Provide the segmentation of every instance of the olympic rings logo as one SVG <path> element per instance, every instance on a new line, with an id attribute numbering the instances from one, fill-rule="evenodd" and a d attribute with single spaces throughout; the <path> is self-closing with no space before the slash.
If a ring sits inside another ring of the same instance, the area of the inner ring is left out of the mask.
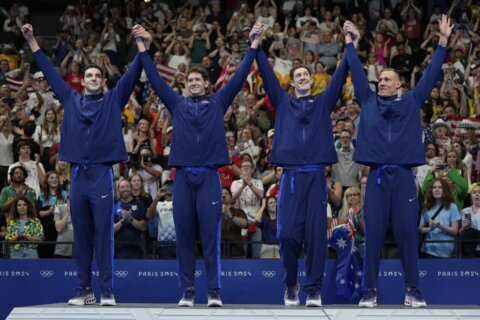
<path id="1" fill-rule="evenodd" d="M 276 274 L 276 272 L 275 271 L 271 271 L 265 270 L 266 271 L 262 271 L 262 273 L 263 277 L 268 278 L 273 278 Z"/>
<path id="2" fill-rule="evenodd" d="M 45 278 L 48 278 L 53 276 L 54 272 L 53 270 L 40 270 L 40 275 Z"/>
<path id="3" fill-rule="evenodd" d="M 422 278 L 426 276 L 427 275 L 427 271 L 425 270 L 420 270 L 419 272 L 419 276 Z"/>
<path id="4" fill-rule="evenodd" d="M 202 275 L 202 271 L 198 270 L 196 270 L 195 273 L 195 277 L 197 277 L 197 278 L 201 276 Z"/>
<path id="5" fill-rule="evenodd" d="M 117 270 L 119 271 L 115 271 L 115 276 L 121 278 L 123 278 L 127 276 L 128 275 L 128 271 L 124 270 Z"/>

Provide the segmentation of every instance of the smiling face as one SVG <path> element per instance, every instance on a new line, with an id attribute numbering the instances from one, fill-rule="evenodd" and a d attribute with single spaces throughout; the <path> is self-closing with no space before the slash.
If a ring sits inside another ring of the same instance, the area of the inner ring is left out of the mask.
<path id="1" fill-rule="evenodd" d="M 187 81 L 187 85 L 189 92 L 191 96 L 200 96 L 205 95 L 206 88 L 208 87 L 208 81 L 207 81 L 203 78 L 202 74 L 195 72 L 193 72 L 188 75 Z"/>
<path id="2" fill-rule="evenodd" d="M 312 84 L 312 80 L 310 72 L 307 68 L 303 67 L 298 67 L 300 68 L 295 69 L 293 73 L 293 77 L 290 83 L 294 88 L 296 94 L 307 95 L 304 93 L 310 94 L 310 92 Z"/>
<path id="3" fill-rule="evenodd" d="M 395 71 L 391 70 L 384 70 L 386 71 L 382 71 L 379 77 L 378 91 L 378 95 L 383 97 L 387 97 L 396 95 L 399 88 L 400 90 L 401 86 L 401 83 L 398 75 Z"/>
<path id="4" fill-rule="evenodd" d="M 85 94 L 90 95 L 97 94 L 101 92 L 102 88 L 103 78 L 101 70 L 95 67 L 91 67 L 86 70 L 83 78 L 81 82 L 82 84 L 85 88 Z"/>

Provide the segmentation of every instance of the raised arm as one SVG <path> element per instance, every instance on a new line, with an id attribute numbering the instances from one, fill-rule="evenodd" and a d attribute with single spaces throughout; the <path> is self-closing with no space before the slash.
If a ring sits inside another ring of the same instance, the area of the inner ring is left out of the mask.
<path id="1" fill-rule="evenodd" d="M 140 39 L 137 42 L 137 46 L 140 53 L 140 59 L 148 78 L 151 83 L 152 87 L 170 112 L 173 113 L 175 102 L 179 95 L 173 91 L 170 87 L 160 76 L 157 71 L 156 67 L 151 58 L 146 52 L 148 47 L 150 46 L 152 37 L 143 27 L 139 25 L 135 25 L 133 28 L 133 33 L 134 37 Z M 142 38 L 145 41 L 141 41 Z"/>
<path id="2" fill-rule="evenodd" d="M 66 99 L 69 94 L 74 94 L 74 92 L 63 80 L 59 74 L 51 63 L 47 57 L 40 48 L 33 34 L 33 27 L 29 24 L 25 24 L 21 29 L 22 33 L 30 47 L 31 50 L 36 60 L 38 65 L 44 74 L 54 92 L 60 101 L 64 103 Z"/>
<path id="3" fill-rule="evenodd" d="M 365 101 L 369 95 L 373 93 L 369 86 L 369 82 L 364 70 L 361 62 L 358 56 L 354 46 L 354 40 L 351 35 L 358 38 L 358 31 L 354 25 L 350 21 L 346 21 L 344 25 L 345 38 L 346 46 L 346 55 L 352 78 L 354 86 L 355 94 L 359 99 L 360 103 L 361 102 Z"/>
<path id="4" fill-rule="evenodd" d="M 324 102 L 330 110 L 331 113 L 335 107 L 337 101 L 340 97 L 343 90 L 343 87 L 346 81 L 348 70 L 348 65 L 346 56 L 344 56 L 341 61 L 339 66 L 334 73 L 332 78 L 328 85 L 328 86 L 324 92 L 320 94 L 315 97 L 315 101 L 322 101 L 322 106 Z M 316 100 L 320 98 L 322 100 Z"/>
<path id="5" fill-rule="evenodd" d="M 434 54 L 429 64 L 425 70 L 416 87 L 414 90 L 414 95 L 416 99 L 419 103 L 419 107 L 423 106 L 423 102 L 428 98 L 433 87 L 441 72 L 441 68 L 443 64 L 445 58 L 448 39 L 451 34 L 454 25 L 450 25 L 450 19 L 446 15 L 442 15 L 442 17 L 439 23 L 439 29 L 440 35 L 439 42 L 436 49 Z"/>
<path id="6" fill-rule="evenodd" d="M 256 23 L 253 27 L 251 31 L 249 36 L 251 44 L 250 48 L 248 52 L 244 57 L 233 77 L 229 80 L 227 84 L 222 87 L 214 96 L 215 99 L 219 99 L 221 104 L 224 109 L 224 113 L 226 112 L 231 103 L 242 87 L 245 80 L 248 75 L 257 51 L 259 44 L 259 38 L 263 28 L 260 23 Z"/>

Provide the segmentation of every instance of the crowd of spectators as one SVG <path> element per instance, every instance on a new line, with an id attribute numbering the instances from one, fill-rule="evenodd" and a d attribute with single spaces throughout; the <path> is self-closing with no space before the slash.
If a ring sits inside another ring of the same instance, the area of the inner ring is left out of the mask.
<path id="1" fill-rule="evenodd" d="M 206 92 L 215 92 L 228 80 L 249 48 L 249 32 L 255 22 L 260 22 L 266 27 L 260 41 L 282 87 L 290 92 L 290 69 L 302 63 L 311 69 L 313 80 L 312 95 L 325 90 L 344 52 L 343 22 L 350 19 L 358 28 L 362 36 L 357 49 L 372 89 L 376 90 L 379 73 L 386 68 L 394 68 L 400 74 L 403 93 L 414 86 L 429 63 L 438 41 L 438 18 L 446 12 L 455 24 L 442 74 L 421 110 L 426 164 L 414 169 L 421 209 L 419 213 L 419 232 L 427 236 L 419 248 L 424 257 L 480 256 L 480 190 L 476 182 L 480 180 L 479 133 L 480 123 L 480 2 L 475 0 L 433 1 L 396 0 L 384 1 L 298 1 L 294 0 L 224 1 L 148 1 L 80 0 L 65 8 L 58 21 L 59 29 L 51 46 L 45 40 L 53 35 L 37 36 L 40 47 L 50 58 L 68 85 L 82 93 L 82 69 L 89 63 L 97 63 L 106 75 L 105 92 L 114 86 L 137 52 L 130 31 L 134 24 L 140 23 L 154 36 L 150 52 L 160 74 L 177 92 L 187 94 L 185 87 L 186 74 L 191 67 L 200 66 L 207 70 L 211 85 Z M 55 97 L 24 43 L 20 28 L 34 13 L 20 0 L 0 8 L 0 132 L 0 239 L 14 242 L 4 248 L 4 256 L 12 258 L 72 257 L 73 232 L 68 201 L 70 174 L 69 164 L 58 159 L 58 148 L 61 135 L 63 106 Z M 167 166 L 171 146 L 172 122 L 169 113 L 142 74 L 123 113 L 124 138 L 129 160 L 114 166 L 116 188 L 115 221 L 115 258 L 175 257 L 175 230 L 173 222 L 172 191 L 175 169 Z M 270 165 L 269 155 L 274 137 L 275 112 L 263 89 L 258 71 L 253 67 L 245 84 L 225 115 L 225 137 L 232 164 L 218 169 L 223 187 L 222 226 L 222 256 L 227 257 L 278 258 L 276 198 L 282 169 Z M 336 108 L 331 116 L 339 162 L 326 169 L 329 195 L 328 214 L 329 231 L 339 224 L 349 223 L 355 230 L 355 247 L 363 251 L 363 196 L 368 168 L 352 162 L 361 107 L 356 102 L 352 83 L 349 76 Z M 472 241 L 455 246 L 455 239 L 462 238 Z"/>

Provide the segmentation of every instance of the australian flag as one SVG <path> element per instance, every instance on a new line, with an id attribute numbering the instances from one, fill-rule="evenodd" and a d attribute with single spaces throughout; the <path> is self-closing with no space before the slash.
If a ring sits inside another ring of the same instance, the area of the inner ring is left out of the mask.
<path id="1" fill-rule="evenodd" d="M 337 257 L 336 275 L 335 279 L 336 287 L 336 303 L 358 303 L 362 295 L 361 288 L 363 259 L 361 257 L 359 253 L 354 247 L 354 233 L 355 233 L 353 225 L 351 223 L 340 225 L 333 229 L 332 235 L 329 239 L 330 246 L 336 251 Z"/>

